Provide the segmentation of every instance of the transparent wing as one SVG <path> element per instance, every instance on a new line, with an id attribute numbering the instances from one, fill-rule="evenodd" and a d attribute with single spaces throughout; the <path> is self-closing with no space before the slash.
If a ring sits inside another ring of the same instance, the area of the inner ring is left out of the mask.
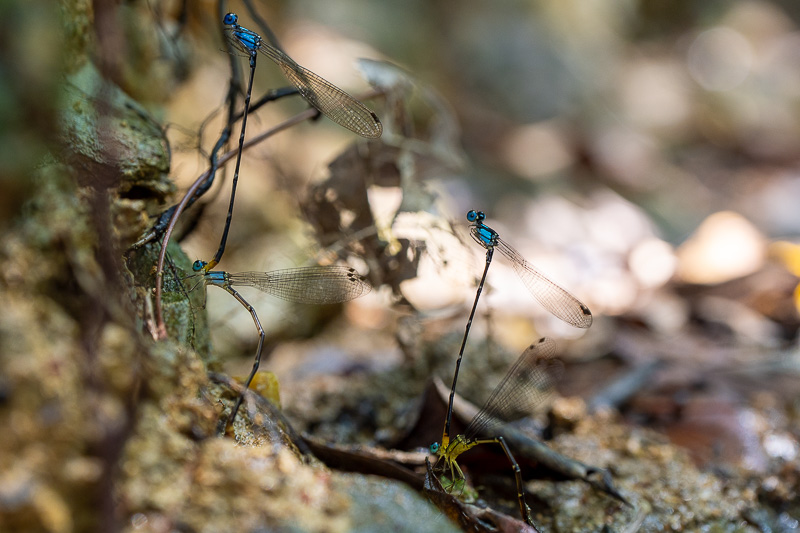
<path id="1" fill-rule="evenodd" d="M 313 267 L 264 272 L 245 272 L 229 274 L 228 280 L 231 285 L 240 285 L 254 287 L 266 293 L 290 302 L 313 304 L 331 304 L 348 301 L 359 297 L 371 291 L 371 285 L 354 269 L 342 266 L 318 266 Z"/>
<path id="2" fill-rule="evenodd" d="M 306 100 L 323 114 L 338 124 L 364 137 L 371 138 L 379 138 L 382 133 L 382 125 L 377 116 L 359 101 L 318 75 L 299 65 L 287 55 L 276 48 L 262 41 L 259 47 L 260 51 L 280 66 L 289 80 Z"/>
<path id="3" fill-rule="evenodd" d="M 491 394 L 484 406 L 472 420 L 463 434 L 469 440 L 480 434 L 485 434 L 501 424 L 531 413 L 546 402 L 553 393 L 556 383 L 563 373 L 563 365 L 560 360 L 554 358 L 556 344 L 552 339 L 544 338 L 531 345 L 524 351 Z"/>
<path id="4" fill-rule="evenodd" d="M 495 247 L 511 262 L 514 269 L 527 288 L 542 306 L 555 316 L 572 325 L 581 328 L 587 328 L 591 326 L 593 319 L 591 312 L 587 307 L 570 293 L 547 278 L 510 246 L 498 238 Z"/>

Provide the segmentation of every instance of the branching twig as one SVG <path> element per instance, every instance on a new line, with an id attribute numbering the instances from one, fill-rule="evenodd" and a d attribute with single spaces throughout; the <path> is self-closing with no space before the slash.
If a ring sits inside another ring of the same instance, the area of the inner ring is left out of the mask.
<path id="1" fill-rule="evenodd" d="M 166 253 L 169 241 L 178 219 L 187 206 L 197 190 L 203 185 L 212 171 L 208 170 L 201 175 L 189 188 L 179 204 L 173 212 L 163 238 L 157 265 L 155 295 L 155 303 L 157 340 L 166 338 L 167 334 L 163 318 L 162 303 L 161 299 L 163 282 L 163 271 Z M 310 108 L 298 114 L 244 143 L 242 150 L 246 150 L 275 134 L 308 119 L 315 117 L 319 113 L 316 109 Z M 237 150 L 235 149 L 226 153 L 218 159 L 218 164 L 221 165 L 236 156 Z"/>

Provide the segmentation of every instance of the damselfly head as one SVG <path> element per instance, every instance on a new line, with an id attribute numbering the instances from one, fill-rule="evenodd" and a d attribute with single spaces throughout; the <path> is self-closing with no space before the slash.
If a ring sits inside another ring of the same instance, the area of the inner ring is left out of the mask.
<path id="1" fill-rule="evenodd" d="M 207 264 L 207 261 L 197 260 L 193 263 L 192 268 L 194 272 L 199 272 L 203 270 Z"/>
<path id="2" fill-rule="evenodd" d="M 231 26 L 236 25 L 238 21 L 238 16 L 233 13 L 229 13 L 224 16 L 223 20 L 223 24 Z"/>
<path id="3" fill-rule="evenodd" d="M 481 211 L 470 210 L 467 214 L 467 219 L 469 222 L 478 223 L 482 222 L 485 218 L 485 214 Z"/>

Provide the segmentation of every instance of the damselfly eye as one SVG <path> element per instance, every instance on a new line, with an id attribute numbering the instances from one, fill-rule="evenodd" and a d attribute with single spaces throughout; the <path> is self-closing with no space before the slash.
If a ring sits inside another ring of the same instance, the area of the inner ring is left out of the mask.
<path id="1" fill-rule="evenodd" d="M 467 213 L 466 217 L 469 222 L 473 222 L 477 219 L 478 215 L 477 211 L 471 210 Z"/>
<path id="2" fill-rule="evenodd" d="M 202 271 L 206 264 L 206 262 L 201 260 L 197 260 L 193 263 L 192 269 L 196 272 Z"/>
<path id="3" fill-rule="evenodd" d="M 440 447 L 439 443 L 433 442 L 429 447 L 430 452 L 433 454 L 435 454 L 439 451 L 439 447 Z"/>
<path id="4" fill-rule="evenodd" d="M 229 13 L 224 16 L 223 20 L 223 24 L 228 25 L 233 25 L 237 24 L 238 18 L 239 17 L 235 14 L 233 13 Z"/>

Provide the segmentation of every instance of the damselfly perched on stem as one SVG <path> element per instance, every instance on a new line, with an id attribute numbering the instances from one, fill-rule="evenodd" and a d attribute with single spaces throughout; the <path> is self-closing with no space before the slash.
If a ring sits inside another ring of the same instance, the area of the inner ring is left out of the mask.
<path id="1" fill-rule="evenodd" d="M 254 75 L 259 51 L 279 65 L 288 79 L 304 99 L 321 113 L 340 125 L 362 136 L 369 138 L 377 138 L 381 136 L 383 128 L 377 116 L 359 101 L 320 76 L 299 65 L 286 54 L 268 43 L 256 33 L 238 25 L 238 15 L 229 12 L 223 19 L 223 23 L 226 27 L 226 36 L 233 46 L 248 56 L 250 67 L 250 74 L 246 91 L 239 144 L 233 179 L 228 212 L 219 247 L 214 257 L 206 263 L 205 270 L 209 271 L 219 263 L 224 253 L 232 218 L 251 97 Z"/>
<path id="2" fill-rule="evenodd" d="M 501 254 L 509 260 L 520 278 L 531 293 L 546 309 L 559 318 L 577 327 L 588 328 L 592 323 L 592 315 L 588 307 L 564 289 L 552 282 L 502 239 L 497 232 L 483 223 L 485 216 L 484 212 L 471 210 L 466 217 L 471 224 L 470 231 L 472 238 L 486 249 L 486 263 L 465 329 L 456 364 L 445 423 L 444 432 L 445 437 L 449 438 L 454 397 L 461 363 L 466 344 L 478 303 L 495 249 L 499 250 Z"/>
<path id="3" fill-rule="evenodd" d="M 255 288 L 263 292 L 290 302 L 319 305 L 340 303 L 360 297 L 371 290 L 371 285 L 353 268 L 341 266 L 319 266 L 264 272 L 252 272 L 230 273 L 222 271 L 206 271 L 206 262 L 198 260 L 192 265 L 195 274 L 186 279 L 201 277 L 200 281 L 206 286 L 216 286 L 226 291 L 250 312 L 259 334 L 259 340 L 252 369 L 226 423 L 226 427 L 233 423 L 244 396 L 258 369 L 265 338 L 265 334 L 255 310 L 232 286 L 246 286 Z"/>

